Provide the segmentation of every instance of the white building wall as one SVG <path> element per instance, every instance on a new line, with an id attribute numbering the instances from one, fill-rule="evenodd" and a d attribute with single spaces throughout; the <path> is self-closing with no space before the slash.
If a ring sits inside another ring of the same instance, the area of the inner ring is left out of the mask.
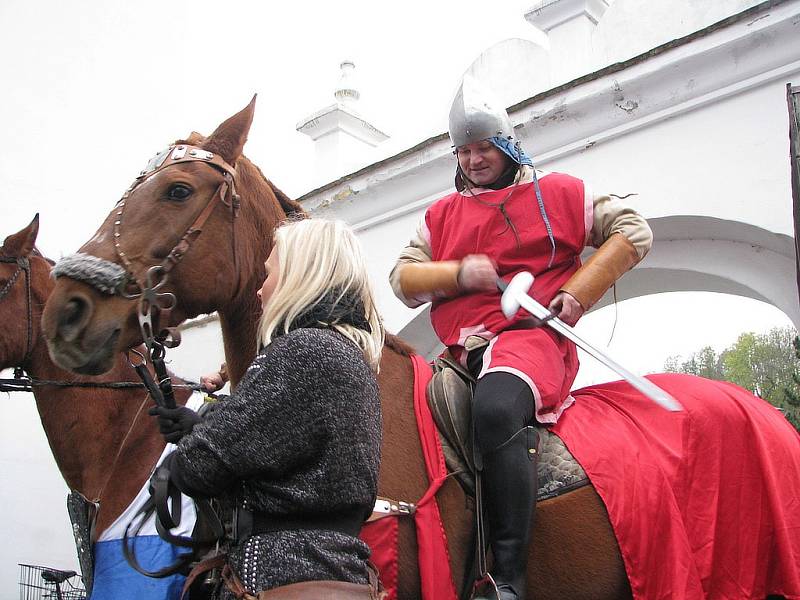
<path id="1" fill-rule="evenodd" d="M 656 0 L 652 1 L 632 0 L 614 0 L 598 24 L 594 34 L 592 43 L 598 66 L 610 64 L 638 55 L 669 41 L 689 35 L 710 25 L 763 3 L 759 0 Z"/>
<path id="2" fill-rule="evenodd" d="M 800 80 L 800 1 L 789 1 L 767 10 L 754 11 L 694 35 L 691 39 L 594 75 L 523 101 L 509 111 L 520 138 L 540 169 L 565 171 L 583 177 L 592 187 L 620 194 L 638 193 L 627 200 L 652 222 L 657 237 L 653 253 L 617 286 L 618 300 L 673 290 L 715 291 L 740 295 L 772 303 L 800 325 L 795 279 L 785 83 Z M 388 272 L 429 204 L 452 189 L 454 163 L 448 138 L 442 134 L 411 150 L 346 177 L 304 197 L 304 206 L 322 216 L 343 218 L 355 226 L 372 260 L 371 269 L 380 307 L 391 330 L 415 331 L 412 340 L 425 352 L 436 345 L 423 310 L 410 311 L 393 296 L 387 282 Z M 531 42 L 512 40 L 496 44 L 474 62 L 471 72 L 495 73 L 491 81 L 496 86 L 504 85 L 497 73 L 508 73 L 526 57 L 546 58 Z M 692 19 L 673 10 L 664 30 L 687 34 L 687 22 L 708 22 L 721 14 L 704 10 Z M 512 96 L 525 87 L 520 80 L 529 72 L 531 89 L 542 82 L 541 72 L 519 71 L 513 83 L 496 91 Z M 622 10 L 624 5 L 614 4 L 607 14 Z M 650 13 L 640 12 L 638 19 L 646 19 Z M 628 27 L 636 21 L 628 15 Z"/>
<path id="3" fill-rule="evenodd" d="M 717 291 L 745 296 L 774 304 L 800 326 L 795 281 L 785 82 L 800 82 L 800 0 L 785 1 L 769 9 L 754 11 L 755 2 L 739 0 L 700 4 L 686 0 L 648 4 L 648 11 L 627 0 L 617 0 L 608 8 L 593 35 L 594 55 L 620 61 L 747 9 L 751 13 L 691 36 L 690 40 L 611 72 L 600 72 L 550 93 L 540 88 L 550 75 L 534 68 L 514 70 L 528 58 L 541 68 L 548 67 L 548 53 L 541 44 L 514 38 L 494 45 L 476 59 L 469 71 L 488 78 L 495 87 L 511 82 L 497 92 L 503 97 L 523 100 L 509 112 L 524 146 L 540 168 L 577 174 L 594 188 L 620 194 L 637 193 L 627 200 L 652 222 L 657 239 L 652 253 L 616 287 L 618 300 L 673 290 Z M 346 176 L 302 198 L 305 207 L 317 215 L 344 219 L 355 227 L 367 251 L 368 264 L 379 307 L 391 331 L 415 332 L 411 339 L 424 351 L 435 347 L 425 309 L 408 309 L 393 296 L 387 277 L 401 248 L 407 243 L 428 205 L 451 190 L 455 162 L 447 135 L 437 136 L 410 150 Z M 518 98 L 526 86 L 540 96 Z M 551 53 L 563 42 L 551 38 Z"/>
<path id="4" fill-rule="evenodd" d="M 636 192 L 639 197 L 627 199 L 648 218 L 675 215 L 701 215 L 749 223 L 773 232 L 793 236 L 785 86 L 785 81 L 800 81 L 800 68 L 777 80 L 742 93 L 636 130 L 627 134 L 553 160 L 538 162 L 542 168 L 579 174 L 595 187 L 621 194 Z M 536 138 L 526 144 L 536 156 Z"/>

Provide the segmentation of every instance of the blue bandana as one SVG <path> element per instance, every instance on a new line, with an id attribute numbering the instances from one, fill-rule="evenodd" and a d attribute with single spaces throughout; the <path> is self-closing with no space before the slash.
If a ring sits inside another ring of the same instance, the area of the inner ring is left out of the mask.
<path id="1" fill-rule="evenodd" d="M 505 138 L 497 137 L 493 137 L 489 138 L 489 141 L 500 150 L 518 164 L 523 165 L 533 166 L 532 160 L 527 156 L 520 146 L 519 142 L 515 143 Z"/>

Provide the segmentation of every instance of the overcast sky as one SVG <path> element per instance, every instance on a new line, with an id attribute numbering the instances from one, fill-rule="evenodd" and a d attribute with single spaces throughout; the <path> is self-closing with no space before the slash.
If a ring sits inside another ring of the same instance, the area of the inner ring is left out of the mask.
<path id="1" fill-rule="evenodd" d="M 93 2 L 1 0 L 0 13 L 0 236 L 11 234 L 27 224 L 35 212 L 41 213 L 40 248 L 53 259 L 75 251 L 90 235 L 151 155 L 192 130 L 209 133 L 221 120 L 245 106 L 254 92 L 260 96 L 246 152 L 276 184 L 293 197 L 312 189 L 313 143 L 294 129 L 297 122 L 332 102 L 341 60 L 354 60 L 363 114 L 392 138 L 381 152 L 394 153 L 445 130 L 450 98 L 462 73 L 484 48 L 504 38 L 526 36 L 530 29 L 521 16 L 532 0 L 504 0 L 491 5 L 476 0 L 380 2 L 291 2 L 106 0 Z M 74 553 L 65 524 L 64 496 L 29 397 L 14 396 L 11 413 L 2 420 L 0 536 L 0 597 L 16 596 L 16 562 L 26 561 L 66 566 Z M 682 324 L 679 336 L 668 326 L 642 340 L 641 325 L 666 299 L 647 298 L 621 304 L 613 349 L 619 358 L 629 356 L 639 371 L 658 371 L 667 355 L 690 353 L 708 342 L 720 349 L 733 342 L 741 331 L 760 331 L 790 322 L 777 310 L 759 303 L 707 294 L 678 294 L 665 301 Z M 600 343 L 610 336 L 614 307 L 588 316 L 583 328 Z M 609 378 L 594 370 L 581 375 L 582 384 Z M 33 537 L 23 530 L 30 521 L 44 524 Z"/>

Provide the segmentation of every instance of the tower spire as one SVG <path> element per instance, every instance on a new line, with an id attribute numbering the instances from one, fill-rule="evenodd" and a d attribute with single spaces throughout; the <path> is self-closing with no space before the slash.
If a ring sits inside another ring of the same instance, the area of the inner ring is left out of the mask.
<path id="1" fill-rule="evenodd" d="M 346 59 L 340 63 L 340 77 L 334 91 L 335 103 L 322 109 L 300 121 L 296 126 L 297 131 L 309 136 L 313 140 L 316 158 L 315 179 L 318 185 L 332 181 L 373 161 L 374 147 L 389 137 L 362 117 L 356 108 L 361 95 L 357 88 L 354 62 Z"/>

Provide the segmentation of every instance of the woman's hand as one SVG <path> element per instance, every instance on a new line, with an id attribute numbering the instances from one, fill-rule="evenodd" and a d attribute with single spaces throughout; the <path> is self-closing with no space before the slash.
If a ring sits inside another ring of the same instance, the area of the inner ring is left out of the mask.
<path id="1" fill-rule="evenodd" d="M 213 373 L 201 376 L 200 383 L 203 389 L 208 392 L 212 393 L 217 391 L 224 387 L 225 382 L 218 372 Z"/>
<path id="2" fill-rule="evenodd" d="M 200 383 L 204 390 L 209 393 L 212 393 L 222 389 L 228 380 L 227 367 L 224 362 L 220 367 L 219 371 L 201 376 Z"/>
<path id="3" fill-rule="evenodd" d="M 479 255 L 469 255 L 462 259 L 458 274 L 458 284 L 461 291 L 471 292 L 482 291 L 491 291 L 496 289 L 496 280 L 498 276 L 496 269 L 496 264 L 486 255 L 481 254 Z"/>
<path id="4" fill-rule="evenodd" d="M 562 291 L 555 296 L 548 307 L 551 312 L 555 314 L 561 320 L 570 326 L 574 326 L 585 310 L 578 301 L 570 294 Z"/>
<path id="5" fill-rule="evenodd" d="M 191 432 L 195 424 L 201 421 L 201 417 L 194 411 L 186 407 L 182 406 L 174 408 L 169 408 L 158 406 L 154 406 L 147 411 L 149 415 L 157 417 L 159 431 L 162 435 L 167 443 L 178 443 L 183 437 Z"/>

